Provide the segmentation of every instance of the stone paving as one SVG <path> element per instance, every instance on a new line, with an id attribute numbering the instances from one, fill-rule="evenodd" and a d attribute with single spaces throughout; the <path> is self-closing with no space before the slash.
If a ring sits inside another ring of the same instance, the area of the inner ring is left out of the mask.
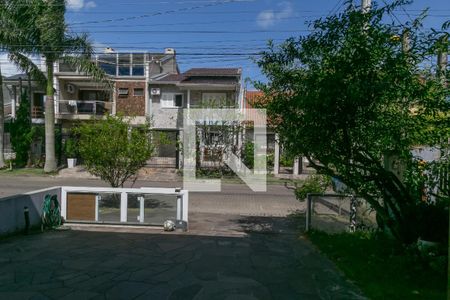
<path id="1" fill-rule="evenodd" d="M 297 223 L 288 218 L 232 217 L 202 214 L 192 216 L 191 230 L 187 233 L 162 233 L 155 231 L 143 233 L 78 231 L 74 230 L 56 231 L 33 235 L 16 237 L 0 240 L 0 299 L 216 299 L 364 299 L 358 290 L 337 271 L 333 264 L 322 256 L 305 240 L 297 236 Z"/>

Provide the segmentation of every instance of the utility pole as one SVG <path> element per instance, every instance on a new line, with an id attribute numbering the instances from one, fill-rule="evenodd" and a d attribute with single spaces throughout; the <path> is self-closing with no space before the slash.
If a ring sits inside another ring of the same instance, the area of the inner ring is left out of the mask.
<path id="1" fill-rule="evenodd" d="M 372 0 L 361 0 L 361 11 L 364 13 L 368 13 L 370 11 L 372 3 Z"/>
<path id="2" fill-rule="evenodd" d="M 442 46 L 441 50 L 439 50 L 437 58 L 437 63 L 438 77 L 440 77 L 442 81 L 445 86 L 447 84 L 446 79 L 446 70 L 448 62 L 448 54 L 447 50 L 448 46 L 448 34 L 446 34 L 441 37 L 441 42 Z"/>

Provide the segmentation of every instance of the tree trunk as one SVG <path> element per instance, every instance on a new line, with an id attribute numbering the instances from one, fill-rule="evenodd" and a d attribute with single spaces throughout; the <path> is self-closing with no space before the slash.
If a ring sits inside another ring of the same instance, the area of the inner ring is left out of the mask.
<path id="1" fill-rule="evenodd" d="M 3 89 L 3 80 L 1 72 L 1 67 L 0 70 L 0 169 L 5 167 L 4 154 L 4 108 Z"/>
<path id="2" fill-rule="evenodd" d="M 47 89 L 46 93 L 45 114 L 45 159 L 44 172 L 52 172 L 56 171 L 57 166 L 56 162 L 55 149 L 55 107 L 54 103 L 53 72 L 53 60 L 47 60 Z"/>

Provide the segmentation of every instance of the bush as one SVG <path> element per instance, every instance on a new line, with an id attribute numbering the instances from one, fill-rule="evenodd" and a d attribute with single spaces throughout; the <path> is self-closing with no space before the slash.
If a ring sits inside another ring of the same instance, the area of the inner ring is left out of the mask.
<path id="1" fill-rule="evenodd" d="M 254 167 L 254 143 L 252 142 L 247 142 L 244 144 L 243 151 L 243 161 L 246 166 L 250 169 L 253 169 Z"/>
<path id="2" fill-rule="evenodd" d="M 66 140 L 64 146 L 64 152 L 67 158 L 76 158 L 78 155 L 78 148 L 77 141 L 74 139 L 70 138 Z"/>
<path id="3" fill-rule="evenodd" d="M 303 183 L 303 184 L 295 189 L 295 195 L 298 201 L 303 201 L 307 198 L 307 194 L 314 193 L 324 193 L 326 190 L 330 185 L 331 181 L 329 177 L 328 176 L 320 175 L 310 175 Z"/>

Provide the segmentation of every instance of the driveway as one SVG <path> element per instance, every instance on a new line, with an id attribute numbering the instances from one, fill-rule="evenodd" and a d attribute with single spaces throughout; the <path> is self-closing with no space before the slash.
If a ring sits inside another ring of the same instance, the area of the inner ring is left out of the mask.
<path id="1" fill-rule="evenodd" d="M 190 233 L 128 232 L 102 232 L 67 230 L 12 238 L 0 242 L 0 299 L 199 299 L 364 299 L 358 290 L 339 273 L 331 262 L 321 256 L 309 242 L 297 236 L 297 225 L 289 218 L 261 217 L 226 217 L 215 213 L 197 218 Z M 224 234 L 204 226 L 208 222 L 221 225 Z"/>

